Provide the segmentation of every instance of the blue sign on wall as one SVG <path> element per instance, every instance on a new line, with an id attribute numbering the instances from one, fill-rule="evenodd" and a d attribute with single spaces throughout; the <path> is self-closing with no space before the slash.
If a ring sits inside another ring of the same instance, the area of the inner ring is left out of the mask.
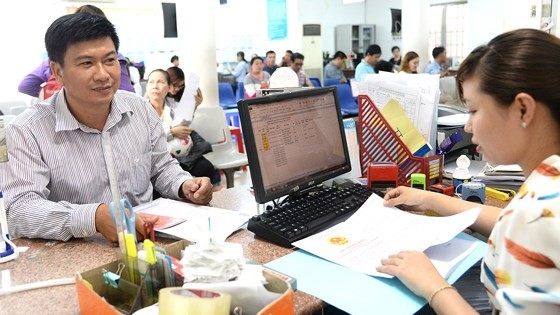
<path id="1" fill-rule="evenodd" d="M 267 0 L 268 31 L 268 36 L 269 40 L 285 39 L 287 36 L 287 17 L 286 0 Z"/>

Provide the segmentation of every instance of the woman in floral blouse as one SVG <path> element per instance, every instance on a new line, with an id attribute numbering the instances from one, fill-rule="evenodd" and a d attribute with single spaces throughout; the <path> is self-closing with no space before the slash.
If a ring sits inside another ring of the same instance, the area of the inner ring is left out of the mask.
<path id="1" fill-rule="evenodd" d="M 488 237 L 488 249 L 481 266 L 481 278 L 493 308 L 504 314 L 560 314 L 560 87 L 560 39 L 542 31 L 531 29 L 520 29 L 497 36 L 486 45 L 478 47 L 465 59 L 457 73 L 458 91 L 471 115 L 464 129 L 472 134 L 472 141 L 487 161 L 499 164 L 518 164 L 522 167 L 526 180 L 515 198 L 503 209 L 485 205 L 472 228 Z M 383 260 L 377 270 L 396 276 L 415 293 L 425 298 L 437 314 L 470 314 L 476 312 L 446 280 L 440 276 L 425 254 L 412 251 L 402 251 Z M 429 209 L 446 216 L 477 206 L 469 202 L 439 194 L 403 187 L 387 192 L 385 204 L 389 206 L 400 206 L 421 211 Z"/>

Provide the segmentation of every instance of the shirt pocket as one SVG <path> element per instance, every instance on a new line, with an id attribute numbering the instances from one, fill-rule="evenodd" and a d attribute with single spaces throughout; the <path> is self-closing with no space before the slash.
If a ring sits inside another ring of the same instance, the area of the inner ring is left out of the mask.
<path id="1" fill-rule="evenodd" d="M 151 152 L 143 153 L 133 157 L 130 157 L 131 166 L 131 170 L 132 188 L 134 195 L 138 196 L 144 194 L 149 188 L 151 184 Z"/>

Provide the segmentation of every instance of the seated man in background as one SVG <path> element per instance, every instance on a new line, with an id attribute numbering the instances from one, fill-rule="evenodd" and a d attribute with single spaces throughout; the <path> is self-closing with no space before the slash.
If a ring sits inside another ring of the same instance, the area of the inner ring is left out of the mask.
<path id="1" fill-rule="evenodd" d="M 212 187 L 208 178 L 194 178 L 180 167 L 177 161 L 170 156 L 160 119 L 146 100 L 138 95 L 118 90 L 121 72 L 117 56 L 119 40 L 113 25 L 103 16 L 86 13 L 64 15 L 54 21 L 46 32 L 45 41 L 51 68 L 62 88 L 48 100 L 37 104 L 18 116 L 5 130 L 10 161 L 6 166 L 2 182 L 11 236 L 63 240 L 93 236 L 97 231 L 114 243 L 117 239 L 116 227 L 111 217 L 109 203 L 113 200 L 109 179 L 111 161 L 105 158 L 106 148 L 112 146 L 114 166 L 119 188 L 117 194 L 129 200 L 133 206 L 151 201 L 154 186 L 165 198 L 185 199 L 198 204 L 207 204 L 212 198 Z M 136 215 L 136 229 L 140 240 L 143 235 L 143 219 Z"/>
<path id="2" fill-rule="evenodd" d="M 435 47 L 432 52 L 432 55 L 434 59 L 426 68 L 426 73 L 433 74 L 439 74 L 441 78 L 442 77 L 448 75 L 448 72 L 445 66 L 446 60 L 447 59 L 446 55 L 446 51 L 444 47 Z"/>
<path id="3" fill-rule="evenodd" d="M 272 75 L 274 72 L 278 67 L 276 64 L 276 53 L 273 51 L 271 50 L 266 52 L 265 64 L 263 68 L 263 70 Z"/>
<path id="4" fill-rule="evenodd" d="M 345 61 L 348 57 L 341 51 L 337 51 L 334 56 L 332 60 L 325 66 L 324 71 L 324 80 L 331 79 L 338 79 L 341 84 L 348 83 L 344 73 L 341 69 L 344 65 Z"/>
<path id="5" fill-rule="evenodd" d="M 382 54 L 381 49 L 379 45 L 373 44 L 375 45 L 371 45 L 366 49 L 365 56 L 358 66 L 356 68 L 355 73 L 355 77 L 356 81 L 362 81 L 362 77 L 367 74 L 374 74 L 375 72 L 374 67 L 380 59 Z"/>
<path id="6" fill-rule="evenodd" d="M 291 59 L 291 66 L 290 64 L 291 69 L 295 72 L 298 77 L 299 83 L 299 87 L 314 87 L 314 86 L 305 72 L 302 70 L 304 58 L 304 55 L 300 54 L 302 53 L 297 53 L 292 54 Z"/>

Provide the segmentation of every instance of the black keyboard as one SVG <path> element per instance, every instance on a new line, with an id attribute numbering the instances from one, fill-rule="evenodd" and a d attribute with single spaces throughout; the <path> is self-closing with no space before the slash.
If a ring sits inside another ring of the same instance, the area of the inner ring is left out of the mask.
<path id="1" fill-rule="evenodd" d="M 345 220 L 358 210 L 374 191 L 360 184 L 356 184 L 346 187 L 319 187 L 316 191 L 312 191 L 301 197 L 290 196 L 288 201 L 278 207 L 266 210 L 263 214 L 252 217 L 248 222 L 248 229 L 258 236 L 285 247 L 291 247 L 293 242 L 317 233 Z"/>

